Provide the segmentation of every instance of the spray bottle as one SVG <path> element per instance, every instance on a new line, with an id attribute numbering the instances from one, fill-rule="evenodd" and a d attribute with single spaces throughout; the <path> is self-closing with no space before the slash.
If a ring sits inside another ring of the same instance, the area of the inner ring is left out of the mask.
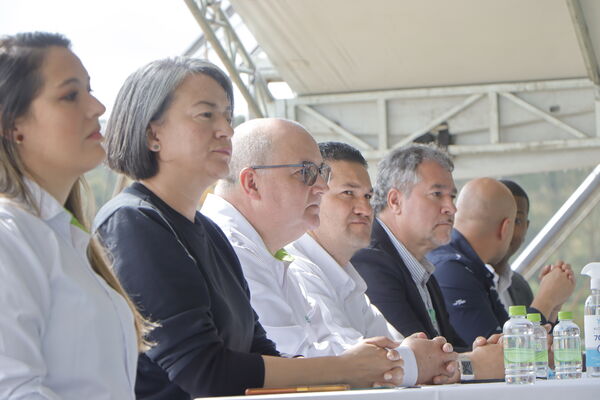
<path id="1" fill-rule="evenodd" d="M 591 293 L 586 300 L 584 311 L 584 329 L 586 353 L 586 365 L 588 377 L 600 377 L 600 262 L 596 262 L 587 264 L 580 273 L 591 277 Z"/>

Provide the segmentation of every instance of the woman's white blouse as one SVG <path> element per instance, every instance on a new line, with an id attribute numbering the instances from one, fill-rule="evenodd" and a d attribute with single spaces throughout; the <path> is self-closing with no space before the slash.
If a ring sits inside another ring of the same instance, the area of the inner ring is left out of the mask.
<path id="1" fill-rule="evenodd" d="M 75 399 L 80 400 L 111 399 L 122 400 L 135 398 L 134 391 L 137 349 L 133 317 L 124 299 L 113 290 L 92 269 L 86 257 L 86 249 L 91 236 L 71 222 L 73 217 L 51 196 L 34 183 L 27 182 L 42 213 L 40 218 L 5 199 L 0 199 L 0 399 Z"/>

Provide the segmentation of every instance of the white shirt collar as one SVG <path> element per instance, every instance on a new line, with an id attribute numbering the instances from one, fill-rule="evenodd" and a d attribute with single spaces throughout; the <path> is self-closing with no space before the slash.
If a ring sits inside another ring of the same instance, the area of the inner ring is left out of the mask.
<path id="1" fill-rule="evenodd" d="M 213 194 L 208 194 L 201 208 L 201 212 L 216 223 L 224 232 L 233 245 L 248 248 L 259 257 L 271 261 L 275 264 L 281 265 L 278 278 L 280 285 L 284 284 L 289 262 L 279 260 L 270 253 L 261 236 L 243 214 L 236 209 L 233 205 L 221 197 Z"/>
<path id="2" fill-rule="evenodd" d="M 511 268 L 507 268 L 499 275 L 492 266 L 488 264 L 484 264 L 487 268 L 493 275 L 493 279 L 496 291 L 500 294 L 504 293 L 511 285 L 512 281 L 513 270 Z"/>
<path id="3" fill-rule="evenodd" d="M 307 233 L 286 247 L 286 249 L 293 257 L 304 258 L 310 255 L 310 261 L 319 267 L 323 272 L 328 280 L 334 287 L 336 291 L 341 297 L 345 297 L 351 292 L 356 289 L 366 291 L 366 284 L 349 261 L 343 268 L 313 237 Z"/>
<path id="4" fill-rule="evenodd" d="M 386 224 L 378 218 L 376 219 L 382 226 L 409 270 L 415 282 L 419 282 L 424 285 L 435 271 L 435 266 L 432 264 L 425 258 L 421 261 L 417 260 L 413 254 L 401 243 L 386 225 Z"/>
<path id="5" fill-rule="evenodd" d="M 218 224 L 223 231 L 229 230 L 239 232 L 249 239 L 249 242 L 257 244 L 256 249 L 263 253 L 269 254 L 273 257 L 268 250 L 261 236 L 243 214 L 238 211 L 233 205 L 221 197 L 210 193 L 206 197 L 200 212 L 209 216 L 215 220 L 217 215 L 219 220 Z"/>
<path id="6" fill-rule="evenodd" d="M 65 240 L 70 243 L 78 249 L 86 249 L 90 239 L 90 234 L 82 229 L 73 222 L 77 221 L 73 215 L 69 212 L 49 193 L 33 180 L 25 178 L 25 182 L 28 189 L 34 202 L 38 208 L 39 213 L 39 217 L 43 220 Z M 33 212 L 33 210 L 28 211 Z"/>

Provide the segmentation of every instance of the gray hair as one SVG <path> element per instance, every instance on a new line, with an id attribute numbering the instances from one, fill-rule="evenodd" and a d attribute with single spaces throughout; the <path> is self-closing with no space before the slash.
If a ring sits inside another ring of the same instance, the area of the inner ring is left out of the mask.
<path id="1" fill-rule="evenodd" d="M 272 153 L 273 143 L 272 137 L 267 130 L 266 125 L 256 120 L 251 120 L 237 127 L 232 138 L 232 154 L 229 166 L 229 174 L 218 183 L 223 188 L 232 188 L 238 181 L 240 172 L 247 167 L 255 165 L 263 165 L 268 163 L 269 159 L 268 155 Z"/>
<path id="2" fill-rule="evenodd" d="M 414 185 L 418 183 L 421 178 L 417 172 L 418 167 L 425 161 L 433 161 L 449 172 L 453 171 L 454 165 L 448 153 L 436 147 L 419 144 L 411 144 L 391 151 L 378 163 L 378 172 L 371 202 L 375 212 L 378 213 L 385 209 L 387 205 L 387 194 L 393 187 L 402 192 L 405 197 L 409 196 Z"/>
<path id="3" fill-rule="evenodd" d="M 135 180 L 150 178 L 157 174 L 158 170 L 157 154 L 148 149 L 148 129 L 151 122 L 160 121 L 172 102 L 174 93 L 186 77 L 192 74 L 204 74 L 214 79 L 225 91 L 233 113 L 233 92 L 231 82 L 227 76 L 215 65 L 207 61 L 185 57 L 175 57 L 154 61 L 139 69 L 129 76 L 120 90 L 106 128 L 106 139 L 107 161 L 110 168 L 126 175 Z"/>

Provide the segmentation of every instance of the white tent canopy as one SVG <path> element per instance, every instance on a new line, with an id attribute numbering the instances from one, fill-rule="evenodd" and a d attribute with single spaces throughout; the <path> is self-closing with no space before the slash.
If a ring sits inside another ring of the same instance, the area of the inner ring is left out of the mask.
<path id="1" fill-rule="evenodd" d="M 435 139 L 441 123 L 449 125 L 449 152 L 455 156 L 457 178 L 487 175 L 496 176 L 594 166 L 600 159 L 600 95 L 598 73 L 600 49 L 600 2 L 592 0 L 452 0 L 375 0 L 367 2 L 340 0 L 231 0 L 234 9 L 242 18 L 279 75 L 298 96 L 292 99 L 276 102 L 269 114 L 295 119 L 304 124 L 318 140 L 345 140 L 355 145 L 372 161 L 376 161 L 391 148 L 408 143 L 430 131 Z"/>
<path id="2" fill-rule="evenodd" d="M 450 1 L 428 0 L 372 0 L 368 1 L 336 0 L 232 0 L 233 6 L 248 26 L 283 78 L 298 95 L 463 85 L 577 78 L 583 78 L 588 75 L 568 5 L 564 0 L 455 0 Z M 600 56 L 600 1 L 579 1 L 595 54 Z"/>
<path id="3" fill-rule="evenodd" d="M 276 76 L 288 83 L 297 96 L 259 109 L 257 101 L 252 107 L 255 113 L 281 116 L 298 120 L 319 140 L 343 140 L 357 146 L 370 161 L 371 166 L 390 149 L 428 135 L 439 142 L 446 126 L 445 143 L 455 160 L 455 177 L 496 176 L 595 166 L 600 160 L 600 0 L 369 0 L 229 0 L 272 64 L 266 67 L 260 51 L 240 52 L 240 42 L 233 32 L 217 34 L 218 30 L 229 26 L 227 18 L 219 16 L 217 3 L 200 0 L 185 0 L 214 48 L 220 47 L 220 56 L 239 87 L 241 74 L 249 74 L 248 84 L 257 88 L 243 93 L 251 104 L 252 95 L 273 101 L 264 95 L 264 78 Z M 600 182 L 597 168 L 524 252 L 514 267 L 538 267 L 600 200 Z"/>

